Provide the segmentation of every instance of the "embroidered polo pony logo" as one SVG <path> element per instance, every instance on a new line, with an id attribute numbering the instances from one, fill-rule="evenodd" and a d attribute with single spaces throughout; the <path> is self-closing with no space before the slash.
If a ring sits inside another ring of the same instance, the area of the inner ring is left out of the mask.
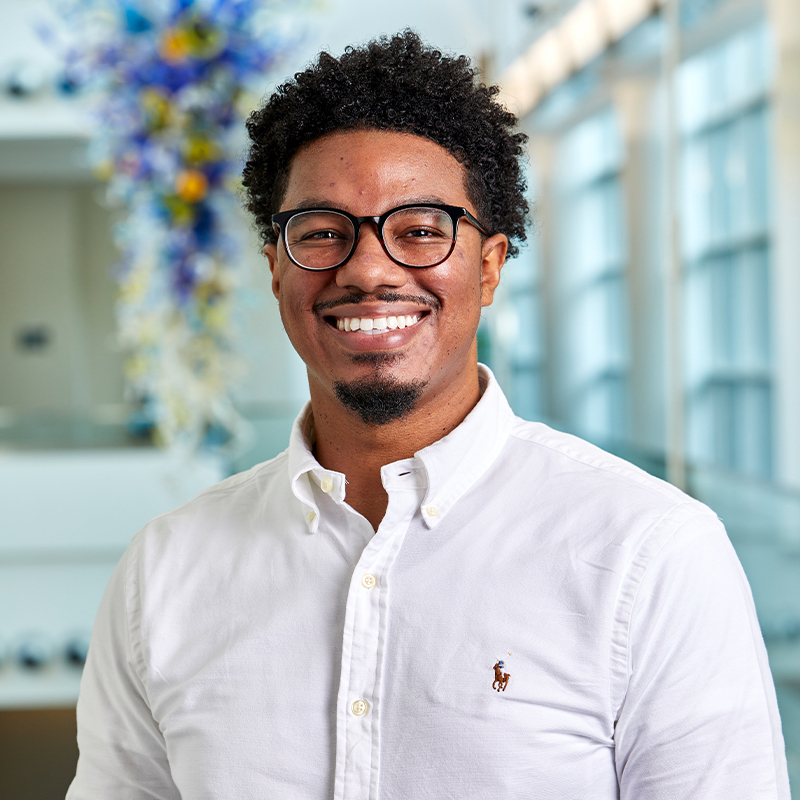
<path id="1" fill-rule="evenodd" d="M 495 679 L 491 687 L 499 692 L 505 691 L 510 677 L 509 673 L 503 673 L 504 665 L 504 661 L 498 660 L 494 666 Z"/>

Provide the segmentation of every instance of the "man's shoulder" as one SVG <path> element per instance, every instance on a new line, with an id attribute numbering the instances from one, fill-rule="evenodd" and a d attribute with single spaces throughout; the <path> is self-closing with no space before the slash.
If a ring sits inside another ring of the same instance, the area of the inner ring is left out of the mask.
<path id="1" fill-rule="evenodd" d="M 598 491 L 609 492 L 608 497 L 640 495 L 650 503 L 663 503 L 665 507 L 688 504 L 705 511 L 709 509 L 671 484 L 649 473 L 628 461 L 605 450 L 577 436 L 554 429 L 543 423 L 516 418 L 510 434 L 512 445 L 517 451 L 516 455 L 537 466 L 549 475 L 557 474 L 568 475 L 574 485 L 593 486 Z"/>
<path id="2" fill-rule="evenodd" d="M 230 477 L 206 489 L 185 504 L 154 518 L 136 533 L 121 563 L 125 578 L 126 602 L 137 623 L 149 632 L 196 624 L 184 614 L 186 608 L 211 618 L 227 605 L 231 585 L 257 582 L 263 566 L 291 532 L 286 524 L 287 509 L 291 507 L 286 453 Z"/>
<path id="3" fill-rule="evenodd" d="M 276 481 L 283 479 L 288 481 L 287 463 L 288 455 L 287 449 L 271 459 L 259 463 L 248 469 L 234 474 L 202 491 L 186 505 L 198 504 L 198 505 L 224 503 L 230 500 L 236 500 L 253 492 L 260 493 L 275 485 Z"/>
<path id="4" fill-rule="evenodd" d="M 626 572 L 637 553 L 646 562 L 680 531 L 685 533 L 679 540 L 685 544 L 695 538 L 717 538 L 724 530 L 714 511 L 674 486 L 646 472 L 633 464 L 578 437 L 555 430 L 541 423 L 532 423 L 517 419 L 512 427 L 503 460 L 495 477 L 513 496 L 538 535 L 558 543 L 554 553 L 566 547 L 579 560 L 589 553 L 615 553 L 619 560 L 613 571 Z"/>
<path id="5" fill-rule="evenodd" d="M 287 463 L 287 451 L 256 465 L 207 488 L 186 503 L 152 519 L 138 535 L 140 539 L 157 539 L 163 547 L 170 540 L 178 540 L 190 537 L 195 543 L 223 531 L 229 536 L 248 520 L 252 520 L 254 514 L 266 519 L 270 507 L 276 502 L 286 502 L 286 494 L 289 490 Z M 259 507 L 267 513 L 262 515 L 258 514 Z"/>

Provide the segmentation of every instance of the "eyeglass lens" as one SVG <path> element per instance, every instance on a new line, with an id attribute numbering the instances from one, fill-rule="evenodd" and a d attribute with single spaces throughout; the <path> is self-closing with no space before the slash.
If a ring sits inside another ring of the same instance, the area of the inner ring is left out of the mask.
<path id="1" fill-rule="evenodd" d="M 424 207 L 397 210 L 386 218 L 383 228 L 384 246 L 391 256 L 404 265 L 415 267 L 431 266 L 441 262 L 449 255 L 453 241 L 453 223 L 449 214 L 441 210 Z M 285 246 L 291 257 L 300 265 L 309 269 L 326 269 L 339 264 L 347 258 L 353 246 L 354 228 L 352 221 L 345 216 L 335 211 L 314 210 L 300 213 L 290 219 L 285 230 Z"/>

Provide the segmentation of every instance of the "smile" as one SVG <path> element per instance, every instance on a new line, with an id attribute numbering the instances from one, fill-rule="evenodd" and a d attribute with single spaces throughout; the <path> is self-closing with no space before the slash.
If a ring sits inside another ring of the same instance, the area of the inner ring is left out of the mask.
<path id="1" fill-rule="evenodd" d="M 415 325 L 420 319 L 420 315 L 399 315 L 374 318 L 366 317 L 336 317 L 336 328 L 341 331 L 353 332 L 357 331 L 374 335 L 398 329 L 403 329 Z"/>

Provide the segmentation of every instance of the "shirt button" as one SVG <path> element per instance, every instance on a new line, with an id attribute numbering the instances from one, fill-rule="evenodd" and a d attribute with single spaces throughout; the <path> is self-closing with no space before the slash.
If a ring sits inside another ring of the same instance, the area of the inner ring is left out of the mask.
<path id="1" fill-rule="evenodd" d="M 351 709 L 353 714 L 357 716 L 362 716 L 366 714 L 369 709 L 369 705 L 366 701 L 362 699 L 358 699 L 352 703 Z"/>
<path id="2" fill-rule="evenodd" d="M 332 490 L 333 486 L 333 482 L 330 477 L 326 476 L 321 479 L 320 484 L 321 488 L 324 493 L 328 493 Z"/>
<path id="3" fill-rule="evenodd" d="M 316 517 L 316 513 L 312 511 L 310 511 L 307 515 L 307 519 L 309 523 L 313 522 Z"/>
<path id="4" fill-rule="evenodd" d="M 428 505 L 425 510 L 428 516 L 432 517 L 436 517 L 439 512 L 437 506 L 433 505 Z"/>
<path id="5" fill-rule="evenodd" d="M 362 586 L 368 589 L 374 588 L 376 586 L 377 582 L 376 576 L 370 573 L 365 573 L 361 580 Z"/>

